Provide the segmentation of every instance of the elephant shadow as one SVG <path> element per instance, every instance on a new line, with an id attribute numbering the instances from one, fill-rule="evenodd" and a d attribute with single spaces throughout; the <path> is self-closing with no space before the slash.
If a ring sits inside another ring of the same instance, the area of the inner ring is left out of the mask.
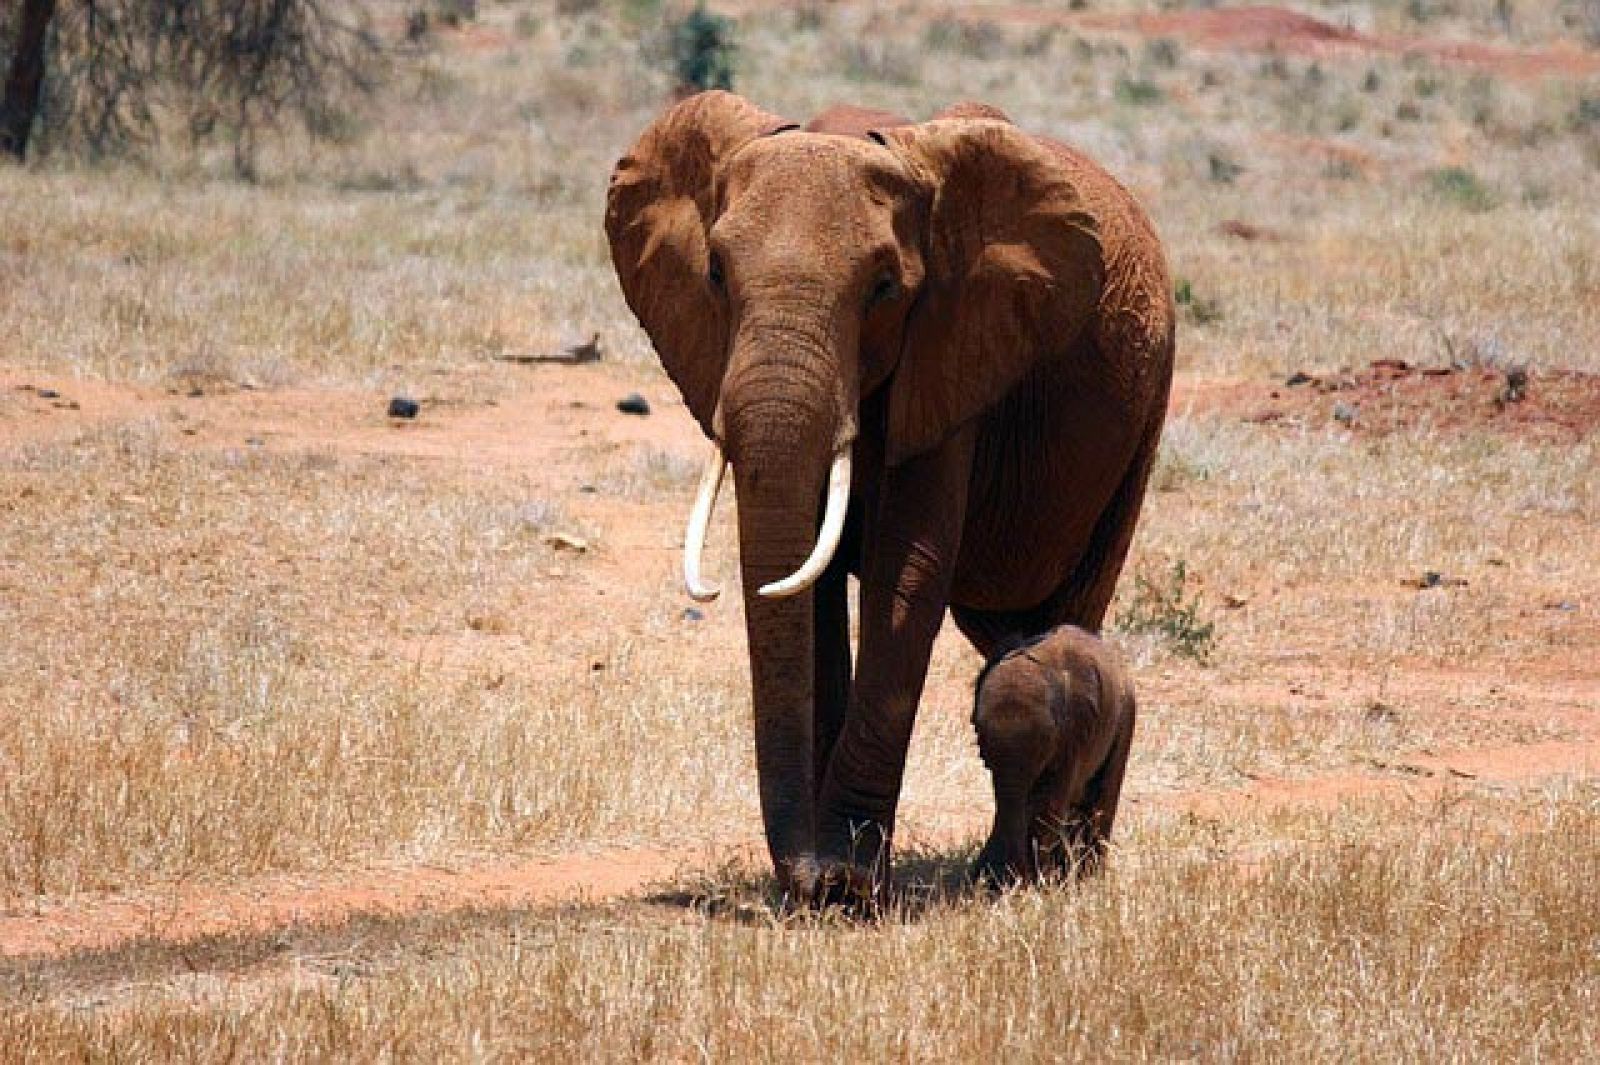
<path id="1" fill-rule="evenodd" d="M 793 906 L 783 895 L 774 876 L 749 863 L 734 861 L 713 869 L 691 872 L 675 884 L 646 895 L 644 901 L 652 906 L 687 911 L 704 918 L 755 927 L 803 926 L 809 923 L 856 922 L 915 923 L 937 910 L 969 901 L 991 899 L 997 892 L 991 884 L 974 879 L 972 871 L 981 843 L 974 841 L 950 847 L 913 847 L 897 851 L 893 886 L 887 903 L 870 909 L 838 906 L 820 910 Z"/>

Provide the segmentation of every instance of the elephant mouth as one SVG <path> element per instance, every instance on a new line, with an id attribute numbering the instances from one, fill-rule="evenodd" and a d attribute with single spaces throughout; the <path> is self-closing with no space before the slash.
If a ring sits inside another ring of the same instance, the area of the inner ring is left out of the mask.
<path id="1" fill-rule="evenodd" d="M 810 554 L 797 570 L 788 577 L 761 586 L 757 593 L 764 598 L 781 599 L 800 594 L 812 586 L 828 568 L 841 540 L 850 499 L 852 468 L 850 443 L 845 443 L 836 450 L 830 469 L 823 519 Z M 697 602 L 709 602 L 719 597 L 721 589 L 706 582 L 702 575 L 702 558 L 707 529 L 729 463 L 720 448 L 714 445 L 701 477 L 687 526 L 684 544 L 683 573 L 688 595 Z"/>

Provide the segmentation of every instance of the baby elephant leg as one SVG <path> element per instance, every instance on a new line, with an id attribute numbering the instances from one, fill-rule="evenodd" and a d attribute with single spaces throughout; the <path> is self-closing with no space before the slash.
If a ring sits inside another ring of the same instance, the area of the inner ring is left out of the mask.
<path id="1" fill-rule="evenodd" d="M 1057 730 L 1046 699 L 980 698 L 973 717 L 981 755 L 992 776 L 996 803 L 994 826 L 974 869 L 974 877 L 1005 885 L 1019 879 L 1036 880 L 1039 870 L 1030 828 L 1033 817 L 1032 798 L 1037 784 L 1057 746 Z"/>
<path id="2" fill-rule="evenodd" d="M 1101 868 L 1114 822 L 1134 731 L 1135 719 L 1131 699 L 1119 717 L 1116 733 L 1104 761 L 1084 785 L 1080 794 L 1066 802 L 1050 803 L 1047 795 L 1034 805 L 1033 829 L 1041 841 L 1033 849 L 1042 856 L 1043 869 L 1063 875 L 1093 875 Z"/>

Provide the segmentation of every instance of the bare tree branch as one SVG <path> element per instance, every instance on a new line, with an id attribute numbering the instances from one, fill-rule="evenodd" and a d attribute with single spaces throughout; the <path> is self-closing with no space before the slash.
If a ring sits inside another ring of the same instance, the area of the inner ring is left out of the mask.
<path id="1" fill-rule="evenodd" d="M 55 11 L 35 86 L 44 82 L 42 133 L 49 144 L 98 156 L 154 147 L 165 137 L 184 130 L 192 141 L 231 140 L 237 172 L 250 177 L 262 136 L 294 126 L 316 138 L 339 126 L 332 118 L 375 88 L 384 70 L 385 52 L 356 0 L 74 0 Z M 26 0 L 25 14 L 38 5 L 54 10 L 54 0 Z M 14 73 L 24 51 L 18 48 L 12 65 Z"/>
<path id="2" fill-rule="evenodd" d="M 25 0 L 19 10 L 14 37 L 14 49 L 0 104 L 0 153 L 10 154 L 19 162 L 24 160 L 31 131 L 39 109 L 44 79 L 46 42 L 52 20 L 55 14 L 55 0 Z"/>

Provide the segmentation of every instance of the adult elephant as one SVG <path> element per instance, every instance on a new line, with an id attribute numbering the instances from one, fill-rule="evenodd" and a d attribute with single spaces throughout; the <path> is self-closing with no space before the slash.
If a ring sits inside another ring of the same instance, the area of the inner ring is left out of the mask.
<path id="1" fill-rule="evenodd" d="M 715 445 L 689 524 L 684 569 L 692 596 L 715 596 L 699 575 L 704 530 L 727 464 L 734 470 L 763 823 L 778 879 L 792 899 L 814 900 L 883 889 L 907 749 L 933 643 L 947 608 L 979 651 L 1068 622 L 1098 630 L 1129 547 L 1164 417 L 1173 360 L 1172 289 L 1159 240 L 1132 196 L 1096 164 L 1066 146 L 1022 133 L 994 108 L 964 103 L 918 125 L 882 112 L 836 107 L 802 128 L 726 92 L 708 92 L 678 103 L 647 128 L 612 174 L 605 227 L 623 292 L 701 428 Z M 853 671 L 846 601 L 848 574 L 859 576 L 859 646 Z"/>

